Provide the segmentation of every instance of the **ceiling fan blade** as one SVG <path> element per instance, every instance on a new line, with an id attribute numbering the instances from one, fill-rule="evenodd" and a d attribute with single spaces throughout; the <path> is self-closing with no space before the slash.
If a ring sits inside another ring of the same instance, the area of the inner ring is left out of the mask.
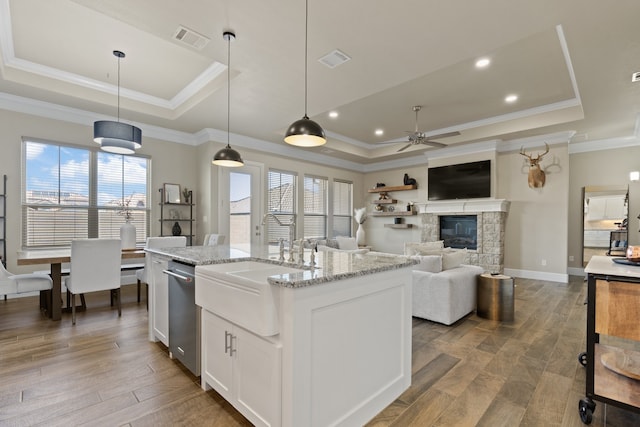
<path id="1" fill-rule="evenodd" d="M 439 142 L 428 140 L 424 140 L 419 142 L 422 144 L 429 145 L 435 147 L 442 148 L 440 147 L 445 147 L 448 145 Z"/>
<path id="2" fill-rule="evenodd" d="M 412 145 L 414 144 L 407 144 L 407 145 L 399 149 L 397 152 L 399 152 L 403 151 Z"/>
<path id="3" fill-rule="evenodd" d="M 452 132 L 450 132 L 436 135 L 430 136 L 426 139 L 431 140 L 445 138 L 456 136 L 460 136 L 460 132 L 456 131 Z"/>

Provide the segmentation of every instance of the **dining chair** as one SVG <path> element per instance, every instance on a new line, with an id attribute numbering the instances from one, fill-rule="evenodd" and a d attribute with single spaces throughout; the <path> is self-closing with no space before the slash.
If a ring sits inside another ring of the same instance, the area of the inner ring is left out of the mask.
<path id="1" fill-rule="evenodd" d="M 76 325 L 76 316 L 75 295 L 98 291 L 109 290 L 112 296 L 117 299 L 118 316 L 121 317 L 121 297 L 120 293 L 121 281 L 121 244 L 120 239 L 91 239 L 72 240 L 71 248 L 70 274 L 65 278 L 64 285 L 71 294 L 72 324 Z"/>
<path id="2" fill-rule="evenodd" d="M 51 308 L 51 290 L 53 286 L 53 281 L 49 275 L 32 273 L 26 274 L 13 274 L 7 271 L 1 261 L 0 264 L 0 295 L 4 295 L 6 300 L 6 295 L 19 294 L 40 291 L 40 308 L 49 311 Z"/>
<path id="3" fill-rule="evenodd" d="M 145 249 L 150 248 L 155 249 L 173 247 L 186 247 L 186 236 L 166 236 L 164 237 L 148 237 L 146 242 Z M 138 302 L 140 302 L 140 294 L 141 284 L 144 283 L 146 287 L 147 311 L 148 309 L 148 279 L 145 271 L 150 271 L 150 266 L 148 265 L 149 257 L 145 256 L 145 268 L 136 270 L 136 274 L 138 290 Z"/>

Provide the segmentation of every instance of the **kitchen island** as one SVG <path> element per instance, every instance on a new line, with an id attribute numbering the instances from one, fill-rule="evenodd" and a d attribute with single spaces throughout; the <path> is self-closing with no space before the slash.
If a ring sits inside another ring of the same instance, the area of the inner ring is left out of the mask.
<path id="1" fill-rule="evenodd" d="M 220 246 L 175 248 L 148 250 L 151 256 L 169 258 L 195 267 L 195 302 L 201 309 L 200 321 L 201 381 L 203 389 L 213 388 L 255 425 L 292 426 L 363 425 L 391 403 L 411 384 L 411 268 L 417 262 L 406 257 L 380 253 L 358 254 L 335 252 L 317 253 L 315 266 L 309 264 L 310 252 L 305 252 L 305 264 L 284 263 L 260 248 L 247 253 Z M 150 296 L 150 323 L 153 310 Z"/>

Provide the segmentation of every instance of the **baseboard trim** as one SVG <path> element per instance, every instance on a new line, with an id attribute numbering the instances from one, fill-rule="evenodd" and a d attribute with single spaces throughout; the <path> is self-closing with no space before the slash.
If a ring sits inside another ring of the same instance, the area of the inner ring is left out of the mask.
<path id="1" fill-rule="evenodd" d="M 550 281 L 564 283 L 568 283 L 569 279 L 569 274 L 553 273 L 536 271 L 526 270 L 512 269 L 504 268 L 504 274 L 509 276 L 529 279 Z"/>

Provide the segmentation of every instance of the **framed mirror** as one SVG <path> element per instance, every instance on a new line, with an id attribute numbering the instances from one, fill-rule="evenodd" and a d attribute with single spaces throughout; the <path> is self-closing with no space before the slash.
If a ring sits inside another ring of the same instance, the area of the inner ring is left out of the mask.
<path id="1" fill-rule="evenodd" d="M 170 204 L 173 203 L 181 203 L 181 189 L 179 184 L 174 184 L 164 183 L 164 203 Z"/>
<path id="2" fill-rule="evenodd" d="M 583 188 L 583 266 L 585 266 L 593 255 L 625 256 L 628 243 L 629 190 L 627 185 L 613 186 L 588 186 Z"/>

